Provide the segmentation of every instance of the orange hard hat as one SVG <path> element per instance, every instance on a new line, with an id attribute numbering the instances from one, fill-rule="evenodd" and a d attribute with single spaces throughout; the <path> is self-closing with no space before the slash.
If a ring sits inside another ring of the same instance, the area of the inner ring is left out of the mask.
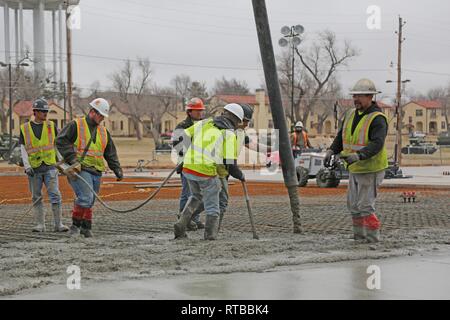
<path id="1" fill-rule="evenodd" d="M 186 106 L 186 111 L 191 110 L 205 110 L 205 108 L 203 102 L 200 98 L 193 98 L 191 99 L 190 99 Z"/>

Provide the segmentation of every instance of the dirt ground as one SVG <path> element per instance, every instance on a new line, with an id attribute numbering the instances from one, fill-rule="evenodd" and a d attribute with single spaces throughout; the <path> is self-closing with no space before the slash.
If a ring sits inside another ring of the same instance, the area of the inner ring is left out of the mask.
<path id="1" fill-rule="evenodd" d="M 0 176 L 0 205 L 5 204 L 26 204 L 31 202 L 31 194 L 29 190 L 27 177 L 24 175 L 20 176 Z M 115 178 L 104 178 L 100 191 L 100 195 L 107 201 L 132 200 L 138 200 L 147 198 L 156 188 L 135 188 L 135 184 L 116 184 Z M 269 196 L 288 195 L 283 183 L 273 182 L 248 182 L 248 188 L 251 196 L 265 195 Z M 307 197 L 334 195 L 341 195 L 346 193 L 346 186 L 340 186 L 337 188 L 320 188 L 314 185 L 304 188 L 299 188 L 299 195 Z M 60 189 L 64 203 L 71 203 L 74 198 L 73 192 L 65 177 L 59 176 Z M 181 187 L 174 186 L 169 188 L 163 188 L 156 197 L 159 199 L 176 199 L 180 197 Z M 243 191 L 241 184 L 236 181 L 230 183 L 230 196 L 243 196 Z M 147 178 L 128 178 L 124 181 L 128 183 L 137 182 L 144 184 L 152 183 L 156 184 L 162 180 Z M 414 188 L 415 192 L 420 192 L 425 195 L 432 195 L 437 192 L 430 187 Z M 395 190 L 400 196 L 403 191 L 411 191 L 409 187 L 395 188 Z M 381 187 L 380 192 L 392 192 L 392 188 L 385 188 Z M 175 184 L 180 182 L 178 178 L 170 180 Z M 44 195 L 44 199 L 47 199 L 47 195 Z"/>

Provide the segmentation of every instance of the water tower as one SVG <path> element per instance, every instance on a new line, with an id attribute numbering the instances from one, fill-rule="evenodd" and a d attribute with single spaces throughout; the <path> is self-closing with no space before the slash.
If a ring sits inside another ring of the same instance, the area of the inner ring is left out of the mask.
<path id="1" fill-rule="evenodd" d="M 66 27 L 66 7 L 73 5 L 78 5 L 79 0 L 0 0 L 0 4 L 4 10 L 4 35 L 5 63 L 16 63 L 25 57 L 24 28 L 24 10 L 32 10 L 33 45 L 30 57 L 33 61 L 35 77 L 42 77 L 52 73 L 52 80 L 63 83 L 63 57 L 64 31 Z M 51 20 L 52 30 L 45 30 L 45 12 L 51 12 Z M 52 69 L 46 68 L 46 56 L 52 55 Z M 51 36 L 53 45 L 52 48 L 46 49 L 45 42 Z M 11 39 L 11 31 L 14 30 L 14 40 Z M 13 57 L 15 57 L 15 61 L 11 61 Z"/>

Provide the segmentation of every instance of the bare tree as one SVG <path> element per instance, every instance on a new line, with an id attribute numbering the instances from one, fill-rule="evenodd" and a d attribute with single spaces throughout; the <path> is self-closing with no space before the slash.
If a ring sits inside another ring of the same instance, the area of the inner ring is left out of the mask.
<path id="1" fill-rule="evenodd" d="M 135 67 L 129 60 L 125 61 L 124 66 L 120 70 L 113 73 L 110 77 L 112 81 L 114 89 L 117 93 L 113 100 L 113 101 L 124 115 L 128 116 L 133 124 L 138 141 L 142 139 L 142 133 L 139 124 L 142 123 L 141 117 L 146 114 L 146 104 L 143 103 L 145 96 L 150 93 L 150 86 L 152 71 L 149 60 L 138 58 Z"/>
<path id="2" fill-rule="evenodd" d="M 183 74 L 179 75 L 176 75 L 171 81 L 171 83 L 174 88 L 174 92 L 175 96 L 181 100 L 178 101 L 181 101 L 181 105 L 184 105 L 184 103 L 189 97 L 190 96 L 189 89 L 191 86 L 192 82 L 191 78 L 187 75 Z"/>
<path id="3" fill-rule="evenodd" d="M 169 87 L 160 87 L 154 86 L 152 89 L 152 94 L 151 98 L 153 99 L 154 103 L 151 109 L 148 109 L 148 114 L 152 121 L 153 126 L 151 130 L 155 143 L 160 143 L 160 134 L 162 126 L 161 120 L 163 113 L 172 111 L 176 113 L 177 97 L 173 88 Z"/>
<path id="4" fill-rule="evenodd" d="M 221 78 L 223 79 L 217 80 L 216 79 L 215 84 L 213 90 L 213 95 L 215 94 L 232 95 L 246 95 L 250 94 L 250 89 L 248 88 L 248 84 L 244 81 L 236 80 L 238 79 L 233 78 L 229 80 L 224 77 Z"/>
<path id="5" fill-rule="evenodd" d="M 318 118 L 316 125 L 317 133 L 322 134 L 323 132 L 323 127 L 324 123 L 328 117 L 332 115 L 334 110 L 334 106 L 341 96 L 341 87 L 339 83 L 335 78 L 331 78 L 324 87 L 323 91 L 318 99 L 313 103 L 314 107 L 314 112 L 317 114 Z"/>
<path id="6" fill-rule="evenodd" d="M 323 95 L 324 99 L 331 99 L 330 95 L 338 97 L 338 92 L 333 92 L 339 89 L 336 77 L 337 68 L 341 66 L 346 66 L 349 60 L 358 55 L 357 51 L 349 42 L 344 41 L 343 49 L 338 45 L 335 34 L 329 29 L 319 33 L 319 39 L 315 42 L 307 49 L 301 52 L 296 48 L 296 54 L 300 59 L 299 66 L 296 67 L 297 72 L 294 76 L 294 114 L 290 121 L 294 122 L 300 120 L 306 123 L 317 102 Z M 281 88 L 286 98 L 291 96 L 291 56 L 285 52 L 278 60 L 279 69 L 281 74 L 280 81 Z M 322 118 L 328 113 L 332 110 L 325 111 L 325 109 L 320 118 Z M 330 102 L 329 107 L 333 106 Z"/>
<path id="7" fill-rule="evenodd" d="M 188 89 L 190 97 L 196 97 L 200 98 L 204 101 L 208 99 L 208 95 L 207 90 L 205 83 L 197 81 L 193 81 L 191 84 L 190 88 Z"/>

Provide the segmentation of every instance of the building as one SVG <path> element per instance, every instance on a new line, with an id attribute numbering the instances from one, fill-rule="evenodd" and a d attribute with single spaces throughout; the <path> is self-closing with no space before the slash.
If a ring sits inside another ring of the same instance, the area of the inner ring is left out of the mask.
<path id="1" fill-rule="evenodd" d="M 160 134 L 173 132 L 177 124 L 184 120 L 186 117 L 186 112 L 184 111 L 168 111 L 164 112 L 161 118 L 161 127 Z"/>
<path id="2" fill-rule="evenodd" d="M 445 116 L 445 110 L 440 101 L 434 100 L 423 100 L 419 101 L 411 101 L 402 106 L 403 114 L 403 120 L 404 126 L 402 129 L 402 133 L 407 134 L 413 132 L 422 132 L 428 135 L 437 135 L 442 132 L 446 132 L 448 129 L 448 125 Z"/>

